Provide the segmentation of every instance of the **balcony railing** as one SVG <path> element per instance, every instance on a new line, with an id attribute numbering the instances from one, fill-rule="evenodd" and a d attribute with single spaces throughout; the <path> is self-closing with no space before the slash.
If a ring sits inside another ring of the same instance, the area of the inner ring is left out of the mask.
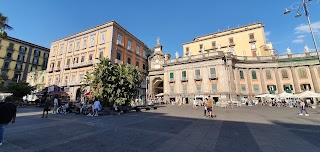
<path id="1" fill-rule="evenodd" d="M 210 80 L 214 80 L 218 79 L 216 75 L 217 74 L 210 74 L 209 80 L 210 78 Z"/>
<path id="2" fill-rule="evenodd" d="M 235 46 L 235 43 L 233 42 L 228 44 L 230 45 L 228 46 Z"/>
<path id="3" fill-rule="evenodd" d="M 174 78 L 170 78 L 169 82 L 172 83 L 176 82 L 175 81 Z"/>
<path id="4" fill-rule="evenodd" d="M 194 79 L 197 81 L 201 81 L 202 79 L 200 75 L 196 75 Z"/>
<path id="5" fill-rule="evenodd" d="M 249 43 L 252 43 L 257 41 L 253 38 L 249 40 Z"/>
<path id="6" fill-rule="evenodd" d="M 119 40 L 117 40 L 116 44 L 122 46 L 123 48 L 124 44 L 124 43 Z"/>
<path id="7" fill-rule="evenodd" d="M 118 59 L 115 59 L 115 63 L 119 64 L 123 64 L 123 61 Z"/>
<path id="8" fill-rule="evenodd" d="M 182 77 L 181 80 L 183 82 L 187 82 L 188 81 L 186 77 Z"/>

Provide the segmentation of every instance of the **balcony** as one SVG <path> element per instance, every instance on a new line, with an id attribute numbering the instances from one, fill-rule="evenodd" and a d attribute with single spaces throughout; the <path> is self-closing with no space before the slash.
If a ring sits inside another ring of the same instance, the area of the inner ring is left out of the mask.
<path id="1" fill-rule="evenodd" d="M 182 90 L 182 93 L 188 93 L 188 91 L 186 90 Z"/>
<path id="2" fill-rule="evenodd" d="M 233 42 L 228 44 L 230 45 L 228 46 L 232 47 L 230 46 L 235 46 L 235 43 Z"/>
<path id="3" fill-rule="evenodd" d="M 181 80 L 181 82 L 187 82 L 188 81 L 186 77 L 182 77 Z"/>
<path id="4" fill-rule="evenodd" d="M 54 68 L 53 67 L 49 67 L 47 70 L 48 72 L 52 72 Z"/>
<path id="5" fill-rule="evenodd" d="M 211 80 L 217 80 L 219 78 L 217 78 L 216 74 L 211 74 L 209 78 Z"/>
<path id="6" fill-rule="evenodd" d="M 119 60 L 120 59 L 115 59 L 115 63 L 118 64 L 123 64 L 123 61 Z"/>
<path id="7" fill-rule="evenodd" d="M 196 80 L 194 81 L 201 81 L 202 79 L 200 75 L 196 75 L 194 79 Z"/>
<path id="8" fill-rule="evenodd" d="M 54 71 L 60 71 L 61 68 L 60 67 L 56 67 L 55 66 Z"/>
<path id="9" fill-rule="evenodd" d="M 170 78 L 169 83 L 174 83 L 175 82 L 174 78 Z"/>
<path id="10" fill-rule="evenodd" d="M 118 40 L 117 40 L 116 44 L 121 46 L 124 47 L 124 43 L 122 41 Z"/>
<path id="11" fill-rule="evenodd" d="M 257 41 L 253 38 L 249 40 L 249 43 L 253 43 Z"/>

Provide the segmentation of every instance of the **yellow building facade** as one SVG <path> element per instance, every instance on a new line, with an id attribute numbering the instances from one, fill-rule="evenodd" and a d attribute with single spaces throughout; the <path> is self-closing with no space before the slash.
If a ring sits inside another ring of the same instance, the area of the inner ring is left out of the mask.
<path id="1" fill-rule="evenodd" d="M 114 20 L 106 23 L 64 38 L 56 41 L 52 42 L 50 50 L 51 50 L 49 57 L 49 63 L 47 67 L 48 77 L 46 82 L 46 86 L 56 85 L 65 88 L 73 101 L 81 98 L 80 87 L 84 78 L 85 74 L 93 72 L 94 67 L 101 57 L 105 57 L 110 58 L 114 63 L 127 64 L 134 66 L 138 66 L 141 70 L 145 78 L 147 71 L 147 57 L 150 51 L 146 45 L 141 41 L 117 23 Z M 140 91 L 140 96 L 145 98 L 145 81 L 143 81 L 142 88 Z"/>
<path id="2" fill-rule="evenodd" d="M 48 61 L 50 49 L 34 44 L 8 36 L 6 39 L 0 39 L 0 57 L 1 77 L 8 81 L 15 81 L 13 82 L 22 81 L 26 81 L 28 72 L 46 69 Z"/>
<path id="3" fill-rule="evenodd" d="M 192 42 L 188 42 L 183 44 L 183 56 L 189 56 L 212 52 L 222 51 L 223 52 L 229 52 L 234 55 L 243 56 L 269 56 L 273 54 L 272 44 L 266 41 L 264 29 L 264 25 L 261 23 L 252 24 L 240 27 L 218 32 L 211 34 L 194 38 Z"/>

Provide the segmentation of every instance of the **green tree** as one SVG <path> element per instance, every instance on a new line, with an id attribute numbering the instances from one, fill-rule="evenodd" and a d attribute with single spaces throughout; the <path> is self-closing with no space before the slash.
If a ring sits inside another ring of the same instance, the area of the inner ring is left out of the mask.
<path id="1" fill-rule="evenodd" d="M 141 87 L 142 77 L 140 72 L 137 67 L 132 67 L 126 64 L 114 64 L 107 58 L 102 58 L 92 73 L 87 73 L 85 77 L 85 83 L 82 88 L 90 87 L 90 93 L 94 96 L 99 98 L 105 105 L 110 106 L 114 103 L 121 105 L 128 105 L 132 99 L 136 97 L 138 93 L 138 89 Z"/>
<path id="2" fill-rule="evenodd" d="M 14 29 L 12 27 L 8 25 L 8 17 L 4 16 L 0 11 L 0 38 L 6 38 L 7 36 L 7 34 L 5 30 L 10 30 Z"/>
<path id="3" fill-rule="evenodd" d="M 15 98 L 14 99 L 18 100 L 22 100 L 22 97 L 26 95 L 32 93 L 30 92 L 34 90 L 34 87 L 31 86 L 27 83 L 20 82 L 18 83 L 8 83 L 5 88 L 6 92 L 13 93 L 13 95 L 11 95 Z"/>

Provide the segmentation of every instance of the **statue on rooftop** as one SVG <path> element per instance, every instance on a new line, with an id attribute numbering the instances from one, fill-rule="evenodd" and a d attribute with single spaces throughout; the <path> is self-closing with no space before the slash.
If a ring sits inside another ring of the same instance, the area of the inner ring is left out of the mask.
<path id="1" fill-rule="evenodd" d="M 305 53 L 311 52 L 310 51 L 307 45 L 304 46 Z"/>
<path id="2" fill-rule="evenodd" d="M 219 45 L 217 47 L 219 52 L 221 49 L 221 44 L 217 44 Z"/>
<path id="3" fill-rule="evenodd" d="M 175 55 L 178 60 L 179 57 L 179 53 L 176 51 Z"/>
<path id="4" fill-rule="evenodd" d="M 160 45 L 160 37 L 157 37 L 157 44 Z"/>
<path id="5" fill-rule="evenodd" d="M 292 54 L 291 51 L 291 50 L 288 46 L 287 50 L 287 54 Z"/>

